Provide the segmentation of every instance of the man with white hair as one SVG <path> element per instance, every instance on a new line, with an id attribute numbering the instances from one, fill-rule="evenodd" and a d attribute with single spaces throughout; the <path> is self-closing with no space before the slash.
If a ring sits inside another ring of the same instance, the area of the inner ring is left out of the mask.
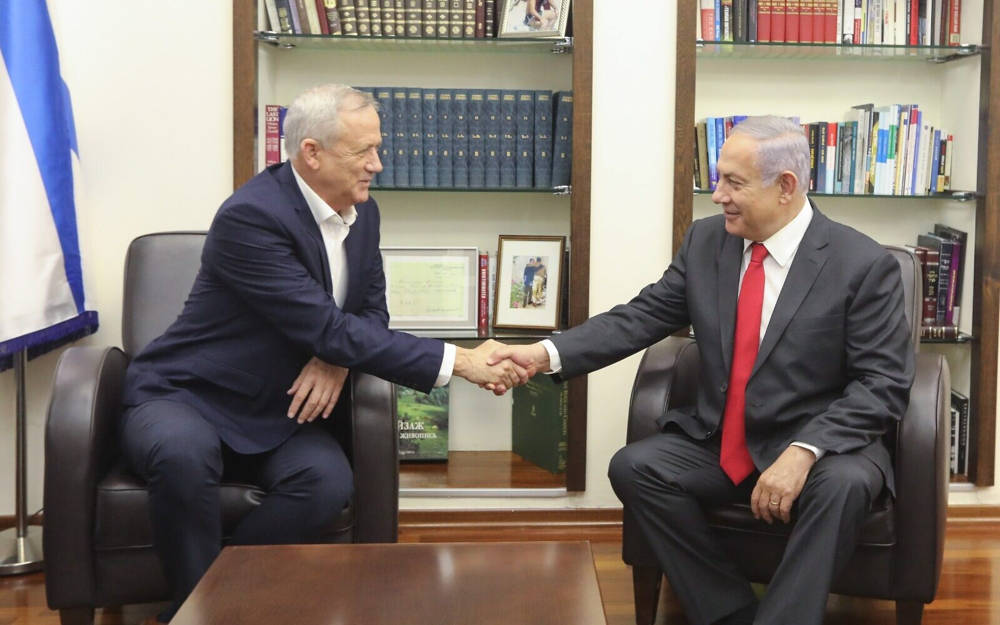
<path id="1" fill-rule="evenodd" d="M 330 416 L 350 370 L 363 371 L 425 392 L 448 383 L 453 373 L 501 392 L 527 379 L 524 370 L 508 362 L 488 366 L 484 361 L 495 344 L 488 342 L 473 350 L 389 330 L 379 238 L 379 211 L 368 190 L 372 179 L 382 168 L 378 154 L 381 139 L 377 106 L 371 96 L 344 85 L 324 85 L 301 94 L 290 106 L 284 122 L 290 161 L 269 167 L 246 183 L 221 205 L 206 237 L 200 269 L 181 316 L 131 362 L 126 375 L 121 430 L 124 455 L 132 470 L 148 482 L 154 542 L 173 595 L 173 603 L 157 620 L 167 622 L 220 551 L 222 536 L 219 482 L 223 474 L 259 485 L 267 493 L 263 501 L 238 523 L 230 540 L 234 545 L 314 542 L 344 508 L 354 486 L 351 468 L 335 437 L 315 419 Z"/>
<path id="2" fill-rule="evenodd" d="M 644 288 L 634 299 L 544 342 L 498 349 L 493 358 L 512 358 L 530 371 L 558 372 L 563 379 L 599 369 L 651 345 L 686 326 L 693 325 L 700 354 L 700 380 L 696 405 L 668 411 L 660 418 L 661 432 L 626 446 L 613 457 L 608 474 L 613 486 L 666 574 L 693 625 L 775 624 L 806 625 L 821 623 L 831 582 L 852 555 L 868 509 L 883 492 L 894 492 L 892 465 L 881 437 L 906 410 L 914 368 L 897 261 L 875 241 L 822 215 L 805 195 L 809 182 L 809 146 L 798 124 L 779 117 L 753 117 L 735 127 L 718 158 L 719 183 L 712 197 L 724 213 L 693 222 L 675 259 L 659 281 Z M 770 523 L 796 518 L 783 558 L 761 602 L 709 529 L 702 506 L 741 501 L 750 504 L 755 517 Z"/>

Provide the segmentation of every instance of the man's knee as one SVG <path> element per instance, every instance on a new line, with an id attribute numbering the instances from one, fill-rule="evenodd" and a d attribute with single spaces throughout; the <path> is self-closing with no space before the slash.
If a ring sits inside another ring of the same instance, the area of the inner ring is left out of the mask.
<path id="1" fill-rule="evenodd" d="M 877 467 L 866 458 L 856 455 L 852 457 L 830 457 L 828 463 L 818 464 L 810 476 L 804 489 L 802 497 L 805 502 L 812 501 L 825 502 L 839 506 L 856 506 L 866 510 L 872 501 L 881 491 L 883 484 L 881 473 Z"/>
<path id="2" fill-rule="evenodd" d="M 641 458 L 634 446 L 627 445 L 614 454 L 609 464 L 608 477 L 614 490 L 623 502 L 634 490 L 635 481 L 641 472 Z"/>

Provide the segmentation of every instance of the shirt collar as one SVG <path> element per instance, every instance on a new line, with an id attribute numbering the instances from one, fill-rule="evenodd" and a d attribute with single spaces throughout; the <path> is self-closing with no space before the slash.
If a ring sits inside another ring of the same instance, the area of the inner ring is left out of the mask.
<path id="1" fill-rule="evenodd" d="M 329 206 L 303 179 L 296 170 L 293 165 L 291 168 L 298 186 L 317 224 L 321 224 L 329 219 L 333 218 L 334 223 L 342 223 L 349 227 L 354 223 L 357 217 L 357 212 L 355 206 L 351 205 L 341 213 L 338 213 Z"/>
<path id="2" fill-rule="evenodd" d="M 802 207 L 796 216 L 787 224 L 762 243 L 766 247 L 768 254 L 779 266 L 784 267 L 793 257 L 804 236 L 813 215 L 813 210 L 807 197 Z M 744 254 L 754 241 L 744 239 Z"/>

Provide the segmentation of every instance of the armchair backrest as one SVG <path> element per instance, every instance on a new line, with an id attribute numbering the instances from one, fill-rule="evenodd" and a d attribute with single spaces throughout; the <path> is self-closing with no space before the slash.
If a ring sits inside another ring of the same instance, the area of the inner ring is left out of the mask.
<path id="1" fill-rule="evenodd" d="M 122 321 L 122 339 L 125 353 L 132 357 L 139 353 L 146 345 L 165 331 L 181 312 L 199 269 L 202 249 L 205 238 L 205 232 L 167 232 L 140 236 L 132 241 L 126 253 Z"/>
<path id="2" fill-rule="evenodd" d="M 910 329 L 911 341 L 914 351 L 918 351 L 921 331 L 922 309 L 922 273 L 920 264 L 914 253 L 908 249 L 896 246 L 886 245 L 885 249 L 896 259 L 900 266 L 902 280 L 904 303 L 904 310 L 907 322 Z"/>

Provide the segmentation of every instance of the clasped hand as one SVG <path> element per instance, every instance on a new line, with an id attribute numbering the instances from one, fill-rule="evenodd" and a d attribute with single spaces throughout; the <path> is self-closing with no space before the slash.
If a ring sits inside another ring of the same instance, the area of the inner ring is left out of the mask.
<path id="1" fill-rule="evenodd" d="M 491 391 L 496 395 L 503 395 L 507 390 L 523 384 L 535 374 L 536 370 L 522 365 L 515 360 L 505 356 L 497 357 L 497 354 L 502 352 L 508 347 L 494 340 L 487 340 L 474 349 L 457 348 L 454 373 L 483 388 Z"/>

